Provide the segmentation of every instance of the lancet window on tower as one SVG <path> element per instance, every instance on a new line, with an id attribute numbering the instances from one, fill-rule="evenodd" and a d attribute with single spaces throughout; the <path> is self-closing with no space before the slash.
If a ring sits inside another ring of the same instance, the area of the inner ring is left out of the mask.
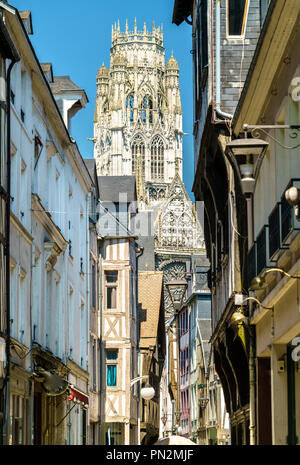
<path id="1" fill-rule="evenodd" d="M 151 145 L 151 176 L 152 180 L 161 181 L 165 180 L 164 179 L 164 146 L 163 141 L 161 137 L 157 135 L 153 139 Z"/>
<path id="2" fill-rule="evenodd" d="M 148 94 L 144 96 L 144 97 L 141 104 L 141 120 L 144 125 L 147 121 L 150 123 L 154 122 L 153 121 L 153 113 L 152 115 L 153 109 L 153 104 L 151 96 Z"/>
<path id="3" fill-rule="evenodd" d="M 137 163 L 138 157 L 140 158 L 140 162 L 142 167 L 142 171 L 144 174 L 145 168 L 145 145 L 144 141 L 140 135 L 137 135 L 134 139 L 131 146 L 132 156 L 132 174 L 136 174 Z"/>
<path id="4" fill-rule="evenodd" d="M 127 118 L 129 118 L 131 125 L 134 121 L 134 114 L 133 110 L 134 104 L 134 96 L 133 94 L 129 94 L 126 100 Z"/>

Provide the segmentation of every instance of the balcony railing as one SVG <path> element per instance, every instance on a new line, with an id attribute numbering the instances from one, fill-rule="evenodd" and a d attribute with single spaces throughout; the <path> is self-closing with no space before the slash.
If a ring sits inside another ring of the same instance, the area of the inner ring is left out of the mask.
<path id="1" fill-rule="evenodd" d="M 269 227 L 269 259 L 273 258 L 277 251 L 280 249 L 281 242 L 280 213 L 280 208 L 281 204 L 278 202 L 273 210 L 269 216 L 269 221 L 268 219 Z"/>
<path id="2" fill-rule="evenodd" d="M 269 260 L 269 227 L 268 225 L 264 225 L 257 237 L 256 242 L 257 267 L 257 274 L 260 274 L 263 269 L 267 267 L 271 266 Z"/>
<path id="3" fill-rule="evenodd" d="M 248 268 L 248 286 L 250 286 L 251 282 L 256 275 L 257 277 L 257 263 L 256 246 L 256 242 L 254 242 L 251 248 L 248 253 L 248 258 L 247 262 Z"/>
<path id="4" fill-rule="evenodd" d="M 269 216 L 268 220 L 268 224 L 263 227 L 257 236 L 256 240 L 248 253 L 248 287 L 253 278 L 261 273 L 265 268 L 272 267 L 278 259 L 281 250 L 286 249 L 300 229 L 300 222 L 296 218 L 293 206 L 288 203 L 285 197 L 286 190 L 293 186 L 300 188 L 300 179 L 292 178 L 281 196 L 281 201 L 276 204 Z"/>

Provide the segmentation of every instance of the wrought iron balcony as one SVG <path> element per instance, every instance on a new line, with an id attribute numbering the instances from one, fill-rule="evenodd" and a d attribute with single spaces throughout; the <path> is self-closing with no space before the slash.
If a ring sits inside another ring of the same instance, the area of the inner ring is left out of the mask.
<path id="1" fill-rule="evenodd" d="M 248 258 L 247 262 L 248 268 L 248 287 L 249 287 L 253 279 L 253 278 L 257 276 L 257 263 L 256 246 L 256 242 L 254 242 L 251 248 L 248 253 Z"/>
<path id="2" fill-rule="evenodd" d="M 270 266 L 269 259 L 269 227 L 268 225 L 264 225 L 257 237 L 256 242 L 257 265 L 257 275 L 261 273 L 266 267 Z"/>

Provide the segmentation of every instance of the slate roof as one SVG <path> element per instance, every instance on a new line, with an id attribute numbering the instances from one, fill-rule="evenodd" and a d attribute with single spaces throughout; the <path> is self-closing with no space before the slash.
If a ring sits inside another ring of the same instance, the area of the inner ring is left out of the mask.
<path id="1" fill-rule="evenodd" d="M 162 299 L 163 271 L 138 272 L 138 300 L 139 308 L 140 330 L 140 338 L 141 336 L 140 346 L 145 348 L 151 345 L 156 345 L 156 340 L 158 333 L 158 329 L 161 306 Z"/>
<path id="2" fill-rule="evenodd" d="M 120 199 L 119 194 L 127 193 L 127 203 L 129 203 L 137 200 L 136 191 L 136 185 L 135 176 L 98 176 L 98 180 L 100 195 L 100 200 L 103 202 L 119 202 Z"/>
<path id="3" fill-rule="evenodd" d="M 70 78 L 70 76 L 53 76 L 53 82 L 49 84 L 53 93 L 53 94 L 57 94 L 67 92 L 82 93 L 83 92 L 88 102 L 88 99 L 84 90 L 75 84 Z"/>

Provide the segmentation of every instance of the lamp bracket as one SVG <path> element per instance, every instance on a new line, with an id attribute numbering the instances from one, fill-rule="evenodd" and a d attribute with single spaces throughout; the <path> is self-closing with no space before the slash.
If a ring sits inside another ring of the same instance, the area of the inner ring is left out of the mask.
<path id="1" fill-rule="evenodd" d="M 252 125 L 244 124 L 242 129 L 246 132 L 250 131 L 254 138 L 260 137 L 260 133 L 265 134 L 282 147 L 289 150 L 292 150 L 300 147 L 300 143 L 294 146 L 286 146 L 273 136 L 269 134 L 269 130 L 274 129 L 287 129 L 291 130 L 290 137 L 295 140 L 298 136 L 300 131 L 300 125 Z"/>

